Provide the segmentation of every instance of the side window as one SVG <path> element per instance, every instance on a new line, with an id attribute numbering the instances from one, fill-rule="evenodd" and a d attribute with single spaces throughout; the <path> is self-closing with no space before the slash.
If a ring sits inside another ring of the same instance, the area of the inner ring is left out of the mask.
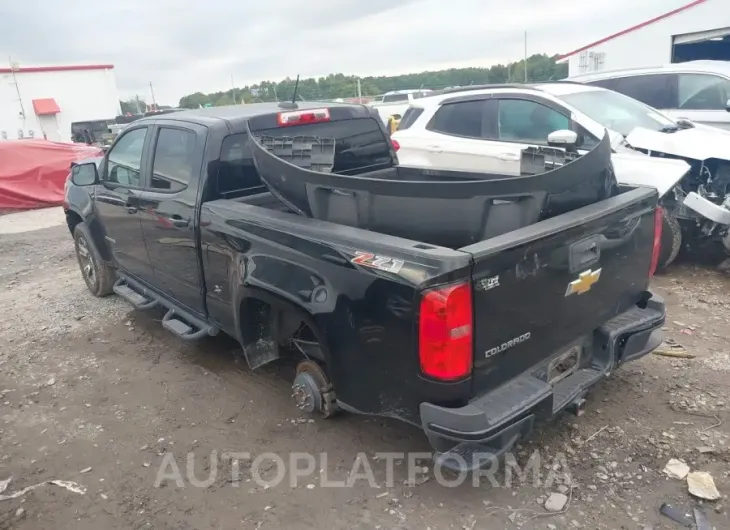
<path id="1" fill-rule="evenodd" d="M 210 186 L 215 186 L 210 190 L 211 198 L 231 198 L 241 196 L 260 188 L 262 192 L 265 189 L 254 164 L 248 143 L 249 139 L 247 133 L 242 133 L 229 136 L 224 139 L 221 150 L 219 169 L 216 178 L 209 180 Z"/>
<path id="2" fill-rule="evenodd" d="M 383 102 L 386 103 L 391 102 L 395 102 L 408 101 L 409 99 L 407 92 L 406 94 L 395 94 L 385 95 L 383 98 Z"/>
<path id="3" fill-rule="evenodd" d="M 379 118 L 354 118 L 356 119 L 336 120 L 327 122 L 266 129 L 258 129 L 255 122 L 251 126 L 256 136 L 276 138 L 286 138 L 290 140 L 300 136 L 334 140 L 335 144 L 334 164 L 332 169 L 333 173 L 354 175 L 373 170 L 391 167 L 393 163 L 391 148 L 384 133 L 383 121 Z"/>
<path id="4" fill-rule="evenodd" d="M 579 136 L 579 148 L 589 151 L 593 149 L 599 144 L 601 139 L 598 138 L 591 133 L 581 125 L 577 124 L 576 125 L 573 130 L 577 132 Z"/>
<path id="5" fill-rule="evenodd" d="M 108 155 L 108 170 L 106 173 L 106 181 L 112 183 L 127 187 L 136 187 L 140 186 L 140 169 L 144 144 L 147 132 L 147 127 L 131 130 L 123 135 L 110 151 Z"/>
<path id="6" fill-rule="evenodd" d="M 528 100 L 512 99 L 501 99 L 499 103 L 498 123 L 500 140 L 520 142 L 535 144 L 547 144 L 547 136 L 554 131 L 570 129 L 570 118 L 542 104 Z"/>
<path id="7" fill-rule="evenodd" d="M 154 155 L 151 188 L 156 190 L 176 192 L 186 188 L 194 172 L 196 134 L 192 131 L 183 129 L 162 127 L 159 131 Z"/>
<path id="8" fill-rule="evenodd" d="M 427 126 L 427 129 L 445 134 L 471 138 L 483 138 L 483 128 L 485 102 L 482 100 L 444 104 L 441 106 Z"/>
<path id="9" fill-rule="evenodd" d="M 401 120 L 398 125 L 397 129 L 399 131 L 408 129 L 420 116 L 424 112 L 424 108 L 413 107 L 409 107 L 404 114 Z"/>
<path id="10" fill-rule="evenodd" d="M 729 98 L 730 100 L 730 80 L 715 75 L 697 74 L 680 74 L 678 85 L 678 108 L 688 110 L 725 110 Z"/>
<path id="11" fill-rule="evenodd" d="M 651 75 L 640 75 L 632 76 L 616 79 L 616 85 L 611 89 L 633 98 L 657 109 L 669 109 L 676 108 L 675 99 L 677 77 L 673 74 L 655 74 Z"/>

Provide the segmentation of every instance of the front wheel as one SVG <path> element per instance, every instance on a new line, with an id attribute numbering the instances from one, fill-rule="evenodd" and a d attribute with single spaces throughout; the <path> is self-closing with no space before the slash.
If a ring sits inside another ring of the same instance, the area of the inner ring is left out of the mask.
<path id="1" fill-rule="evenodd" d="M 677 218 L 665 209 L 662 209 L 663 220 L 662 221 L 662 233 L 660 245 L 660 252 L 657 264 L 657 271 L 663 270 L 675 260 L 681 248 L 682 242 L 682 230 Z"/>
<path id="2" fill-rule="evenodd" d="M 74 239 L 76 255 L 81 271 L 83 277 L 90 292 L 97 297 L 103 297 L 112 293 L 115 279 L 114 269 L 104 262 L 94 244 L 90 233 L 87 226 L 83 223 L 79 223 L 74 230 Z"/>

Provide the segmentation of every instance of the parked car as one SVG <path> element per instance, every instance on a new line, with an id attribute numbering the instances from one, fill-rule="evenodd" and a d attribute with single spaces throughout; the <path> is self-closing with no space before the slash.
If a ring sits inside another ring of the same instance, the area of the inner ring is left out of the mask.
<path id="1" fill-rule="evenodd" d="M 110 119 L 104 119 L 102 120 L 95 120 L 71 123 L 71 135 L 73 143 L 84 143 L 88 145 L 110 145 L 115 136 L 111 129 L 115 122 Z"/>
<path id="2" fill-rule="evenodd" d="M 730 61 L 691 61 L 681 63 L 650 67 L 602 71 L 574 76 L 571 80 L 616 91 L 631 97 L 657 109 L 676 120 L 687 119 L 693 122 L 730 130 Z"/>
<path id="3" fill-rule="evenodd" d="M 298 408 L 327 417 L 338 409 L 397 418 L 423 428 L 436 451 L 437 462 L 459 470 L 486 464 L 479 454 L 499 455 L 530 433 L 537 420 L 550 419 L 563 410 L 582 411 L 588 389 L 619 366 L 647 354 L 660 344 L 665 314 L 663 300 L 647 290 L 658 257 L 661 228 L 656 189 L 626 186 L 619 194 L 503 235 L 459 248 L 449 248 L 295 214 L 263 185 L 251 153 L 251 138 L 304 136 L 316 125 L 318 136 L 335 140 L 334 173 L 341 166 L 354 178 L 372 173 L 372 166 L 397 166 L 385 126 L 370 108 L 358 105 L 297 106 L 269 103 L 189 111 L 133 121 L 119 136 L 98 167 L 94 162 L 73 166 L 65 210 L 84 280 L 94 296 L 116 293 L 138 309 L 165 308 L 162 326 L 182 339 L 192 340 L 223 332 L 238 340 L 251 369 L 290 355 L 298 363 L 292 391 Z"/>
<path id="4" fill-rule="evenodd" d="M 673 261 L 680 249 L 683 238 L 718 239 L 730 250 L 730 151 L 727 147 L 730 134 L 715 128 L 698 126 L 685 121 L 677 122 L 636 100 L 606 89 L 575 83 L 558 82 L 532 85 L 499 85 L 461 89 L 414 101 L 392 137 L 399 147 L 398 156 L 402 165 L 476 171 L 480 170 L 520 174 L 520 152 L 527 147 L 547 144 L 548 134 L 568 128 L 576 132 L 578 152 L 591 149 L 607 128 L 612 136 L 614 152 L 612 159 L 618 183 L 655 186 L 658 190 L 665 210 L 664 228 L 660 269 Z"/>
<path id="5" fill-rule="evenodd" d="M 380 116 L 384 123 L 388 124 L 395 120 L 400 119 L 408 108 L 410 103 L 416 99 L 430 95 L 433 91 L 429 89 L 412 89 L 408 90 L 391 91 L 383 94 L 382 99 L 371 104 L 372 107 L 377 109 Z"/>

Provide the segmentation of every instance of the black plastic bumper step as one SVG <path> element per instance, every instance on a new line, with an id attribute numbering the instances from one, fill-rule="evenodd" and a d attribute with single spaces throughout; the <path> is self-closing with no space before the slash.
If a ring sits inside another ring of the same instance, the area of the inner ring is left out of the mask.
<path id="1" fill-rule="evenodd" d="M 552 392 L 549 384 L 531 375 L 527 374 L 510 381 L 491 394 L 490 399 L 473 403 L 482 410 L 490 425 L 497 425 L 513 417 L 521 411 L 529 408 L 547 397 Z"/>
<path id="2" fill-rule="evenodd" d="M 570 404 L 570 402 L 587 391 L 591 386 L 605 375 L 606 371 L 589 368 L 585 368 L 577 371 L 570 376 L 555 384 L 553 388 L 553 412 L 555 413 L 563 409 Z"/>

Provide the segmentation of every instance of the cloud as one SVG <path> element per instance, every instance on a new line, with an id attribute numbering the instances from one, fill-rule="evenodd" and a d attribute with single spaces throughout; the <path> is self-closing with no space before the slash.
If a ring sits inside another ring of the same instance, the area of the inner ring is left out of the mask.
<path id="1" fill-rule="evenodd" d="M 102 2 L 87 0 L 38 0 L 34 2 L 2 2 L 0 8 L 0 57 L 11 57 L 22 65 L 93 63 L 113 63 L 121 98 L 138 94 L 149 99 L 149 82 L 153 82 L 158 103 L 175 104 L 183 94 L 230 89 L 232 76 L 236 86 L 301 74 L 304 78 L 340 72 L 361 75 L 391 74 L 463 66 L 484 66 L 520 59 L 524 52 L 524 32 L 527 32 L 528 53 L 562 53 L 686 3 L 686 0 L 617 0 L 593 3 L 582 0 L 440 0 L 290 0 L 228 2 L 224 0 L 125 0 L 121 2 Z"/>

